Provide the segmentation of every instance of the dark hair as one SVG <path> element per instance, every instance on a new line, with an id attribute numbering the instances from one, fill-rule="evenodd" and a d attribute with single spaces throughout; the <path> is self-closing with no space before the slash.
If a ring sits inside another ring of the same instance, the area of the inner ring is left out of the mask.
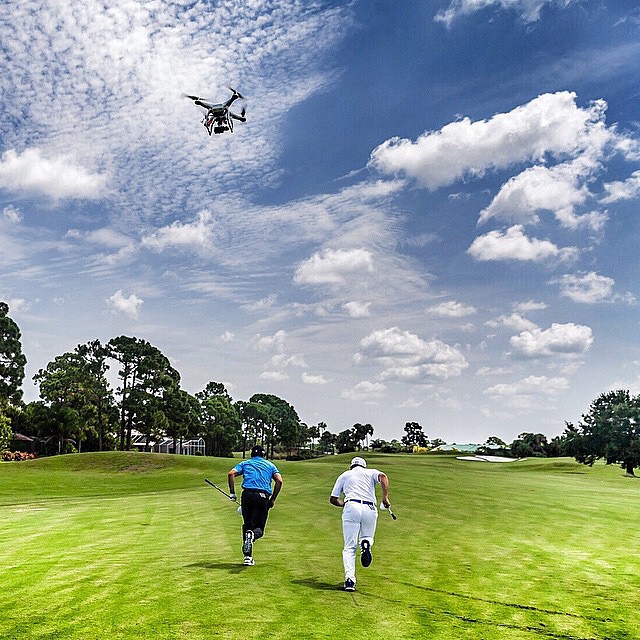
<path id="1" fill-rule="evenodd" d="M 251 450 L 251 457 L 261 456 L 265 456 L 265 451 L 262 446 L 258 445 L 255 445 Z"/>

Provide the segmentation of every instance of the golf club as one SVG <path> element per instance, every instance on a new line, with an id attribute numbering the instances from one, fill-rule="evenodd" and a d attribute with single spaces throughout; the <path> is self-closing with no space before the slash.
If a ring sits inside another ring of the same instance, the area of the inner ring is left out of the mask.
<path id="1" fill-rule="evenodd" d="M 221 493 L 227 497 L 229 499 L 237 502 L 237 498 L 232 498 L 230 494 L 227 493 L 215 484 L 210 481 L 206 478 L 205 477 L 205 482 L 216 489 Z"/>
<path id="2" fill-rule="evenodd" d="M 383 510 L 388 510 L 393 520 L 397 520 L 397 516 L 395 514 L 392 510 L 391 505 L 390 505 L 387 507 L 386 508 L 382 502 L 380 504 L 380 509 Z"/>

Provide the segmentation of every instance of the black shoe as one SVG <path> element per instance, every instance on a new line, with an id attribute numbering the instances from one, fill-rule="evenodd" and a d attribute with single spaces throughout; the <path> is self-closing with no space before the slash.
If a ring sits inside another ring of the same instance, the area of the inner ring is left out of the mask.
<path id="1" fill-rule="evenodd" d="M 371 546 L 369 540 L 363 540 L 361 543 L 361 555 L 360 559 L 363 567 L 369 567 L 372 561 Z"/>
<path id="2" fill-rule="evenodd" d="M 354 592 L 355 590 L 355 582 L 348 578 L 345 580 L 344 587 L 344 591 L 350 592 Z"/>

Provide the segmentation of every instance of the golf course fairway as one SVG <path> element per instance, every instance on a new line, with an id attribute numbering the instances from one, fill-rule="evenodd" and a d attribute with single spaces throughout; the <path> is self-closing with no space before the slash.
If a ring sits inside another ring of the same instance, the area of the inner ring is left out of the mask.
<path id="1" fill-rule="evenodd" d="M 390 498 L 397 520 L 380 511 L 371 567 L 357 566 L 357 592 L 342 592 L 340 510 L 327 501 L 335 478 L 348 467 L 352 453 L 302 462 L 276 461 L 284 480 L 284 488 L 268 520 L 265 537 L 255 544 L 253 567 L 242 567 L 240 518 L 233 503 L 203 481 L 205 477 L 223 487 L 234 460 L 128 452 L 103 452 L 60 456 L 0 465 L 0 636 L 3 640 L 222 639 L 475 639 L 638 640 L 640 630 L 640 479 L 625 478 L 620 467 L 597 464 L 591 468 L 567 459 L 534 459 L 505 464 L 460 461 L 451 456 L 362 454 L 370 466 L 384 471 L 390 478 Z"/>

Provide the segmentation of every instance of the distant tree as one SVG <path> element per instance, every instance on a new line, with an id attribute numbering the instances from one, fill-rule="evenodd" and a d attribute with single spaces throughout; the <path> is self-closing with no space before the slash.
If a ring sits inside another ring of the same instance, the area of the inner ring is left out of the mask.
<path id="1" fill-rule="evenodd" d="M 429 443 L 427 436 L 424 434 L 423 429 L 419 423 L 415 422 L 407 422 L 404 427 L 405 435 L 401 438 L 401 442 L 408 448 L 411 448 L 415 446 L 423 447 L 427 447 Z"/>
<path id="2" fill-rule="evenodd" d="M 301 421 L 293 406 L 277 396 L 270 394 L 255 394 L 249 399 L 250 403 L 261 405 L 267 411 L 262 411 L 261 421 L 264 429 L 263 445 L 272 457 L 276 441 L 284 448 L 290 450 L 299 443 L 301 428 Z"/>
<path id="3" fill-rule="evenodd" d="M 479 448 L 479 452 L 488 455 L 494 454 L 495 455 L 500 455 L 505 456 L 509 451 L 509 447 L 500 437 L 492 436 L 487 438 L 486 442 Z"/>
<path id="4" fill-rule="evenodd" d="M 352 431 L 357 442 L 357 447 L 361 449 L 364 448 L 368 448 L 368 437 L 374 433 L 374 430 L 370 423 L 364 424 L 357 423 L 353 425 Z"/>
<path id="5" fill-rule="evenodd" d="M 406 450 L 405 444 L 394 438 L 390 443 L 385 440 L 374 440 L 371 444 L 371 448 L 375 451 L 380 451 L 380 453 L 400 453 Z"/>
<path id="6" fill-rule="evenodd" d="M 79 427 L 79 419 L 76 409 L 57 403 L 47 406 L 42 400 L 28 404 L 25 408 L 26 418 L 40 439 L 45 453 L 51 454 L 76 453 L 76 440 Z"/>
<path id="7" fill-rule="evenodd" d="M 1 451 L 7 448 L 12 438 L 12 434 L 11 423 L 10 419 L 3 411 L 2 406 L 0 406 L 0 451 Z"/>
<path id="8" fill-rule="evenodd" d="M 201 408 L 197 398 L 178 386 L 168 388 L 163 399 L 163 411 L 167 420 L 167 425 L 164 430 L 165 435 L 172 439 L 172 449 L 174 453 L 179 451 L 178 440 L 181 446 L 183 439 L 191 435 L 196 436 L 201 430 Z"/>
<path id="9" fill-rule="evenodd" d="M 337 434 L 336 442 L 336 446 L 338 453 L 347 453 L 356 451 L 360 442 L 357 432 L 353 429 L 347 429 Z"/>
<path id="10" fill-rule="evenodd" d="M 238 407 L 233 403 L 223 384 L 210 382 L 202 392 L 197 393 L 196 397 L 200 403 L 201 417 L 201 434 L 205 440 L 206 455 L 221 457 L 230 457 L 239 440 L 241 435 L 242 419 Z"/>
<path id="11" fill-rule="evenodd" d="M 591 403 L 588 413 L 584 414 L 580 423 L 576 426 L 567 422 L 564 434 L 566 452 L 581 463 L 591 465 L 598 459 L 604 459 L 607 464 L 620 464 L 628 476 L 634 476 L 634 469 L 640 466 L 640 396 L 631 396 L 627 390 L 617 390 L 601 394 Z"/>
<path id="12" fill-rule="evenodd" d="M 4 302 L 0 302 L 0 405 L 19 404 L 22 400 L 23 393 L 21 388 L 24 377 L 24 369 L 27 361 L 22 352 L 21 334 L 17 324 L 8 316 L 9 306 Z"/>
<path id="13" fill-rule="evenodd" d="M 429 446 L 433 449 L 443 445 L 447 443 L 446 442 L 440 438 L 434 438 L 429 442 Z"/>
<path id="14" fill-rule="evenodd" d="M 307 428 L 307 433 L 308 437 L 311 441 L 311 449 L 315 449 L 316 440 L 320 439 L 320 424 L 324 423 L 319 423 L 318 425 L 314 425 Z"/>
<path id="15" fill-rule="evenodd" d="M 320 437 L 320 442 L 323 448 L 323 451 L 333 453 L 335 452 L 337 437 L 337 435 L 332 433 L 326 429 L 325 429 Z"/>
<path id="16" fill-rule="evenodd" d="M 84 360 L 88 381 L 85 391 L 89 397 L 95 409 L 95 428 L 98 439 L 98 450 L 113 447 L 113 438 L 117 421 L 117 412 L 112 390 L 106 377 L 108 369 L 107 360 L 108 352 L 98 339 L 77 346 L 75 352 Z"/>
<path id="17" fill-rule="evenodd" d="M 523 432 L 517 437 L 520 439 L 528 445 L 529 445 L 533 453 L 529 455 L 534 455 L 538 457 L 545 457 L 548 444 L 546 436 L 540 433 L 535 433 Z"/>
<path id="18" fill-rule="evenodd" d="M 233 400 L 224 384 L 219 382 L 209 381 L 204 389 L 196 394 L 196 398 L 201 402 L 209 398 L 216 397 L 224 397 L 232 403 Z"/>
<path id="19" fill-rule="evenodd" d="M 241 418 L 242 424 L 242 454 L 244 459 L 246 456 L 246 451 L 249 449 L 260 439 L 260 443 L 264 445 L 265 425 L 271 421 L 271 408 L 267 405 L 261 403 L 244 401 L 237 401 L 236 407 Z"/>
<path id="20" fill-rule="evenodd" d="M 534 455 L 534 451 L 531 446 L 531 445 L 522 439 L 518 438 L 511 443 L 510 448 L 511 455 L 515 458 L 521 459 L 519 458 L 531 457 Z"/>
<path id="21" fill-rule="evenodd" d="M 99 342 L 95 342 L 78 346 L 74 352 L 68 352 L 58 356 L 48 363 L 45 369 L 40 369 L 33 377 L 34 381 L 39 384 L 40 397 L 51 405 L 65 406 L 76 411 L 78 417 L 77 450 L 81 452 L 84 441 L 91 440 L 90 448 L 103 449 L 105 434 L 112 415 L 113 397 L 105 375 L 106 371 L 105 354 Z"/>
<path id="22" fill-rule="evenodd" d="M 524 432 L 519 434 L 518 438 L 511 443 L 510 448 L 511 455 L 516 458 L 533 457 L 546 457 L 546 450 L 548 443 L 546 438 L 543 434 L 537 433 Z"/>
<path id="23" fill-rule="evenodd" d="M 179 373 L 171 366 L 169 360 L 155 347 L 146 341 L 133 337 L 122 336 L 109 340 L 107 347 L 109 357 L 118 362 L 120 367 L 117 373 L 122 385 L 116 390 L 120 397 L 120 428 L 119 441 L 120 449 L 131 449 L 131 432 L 134 427 L 144 431 L 152 424 L 150 417 L 155 410 L 164 410 L 159 401 L 179 385 L 180 379 Z"/>
<path id="24" fill-rule="evenodd" d="M 552 440 L 548 442 L 546 449 L 546 453 L 547 457 L 551 458 L 560 457 L 564 455 L 565 445 L 565 441 L 563 437 L 559 436 L 555 436 Z"/>

